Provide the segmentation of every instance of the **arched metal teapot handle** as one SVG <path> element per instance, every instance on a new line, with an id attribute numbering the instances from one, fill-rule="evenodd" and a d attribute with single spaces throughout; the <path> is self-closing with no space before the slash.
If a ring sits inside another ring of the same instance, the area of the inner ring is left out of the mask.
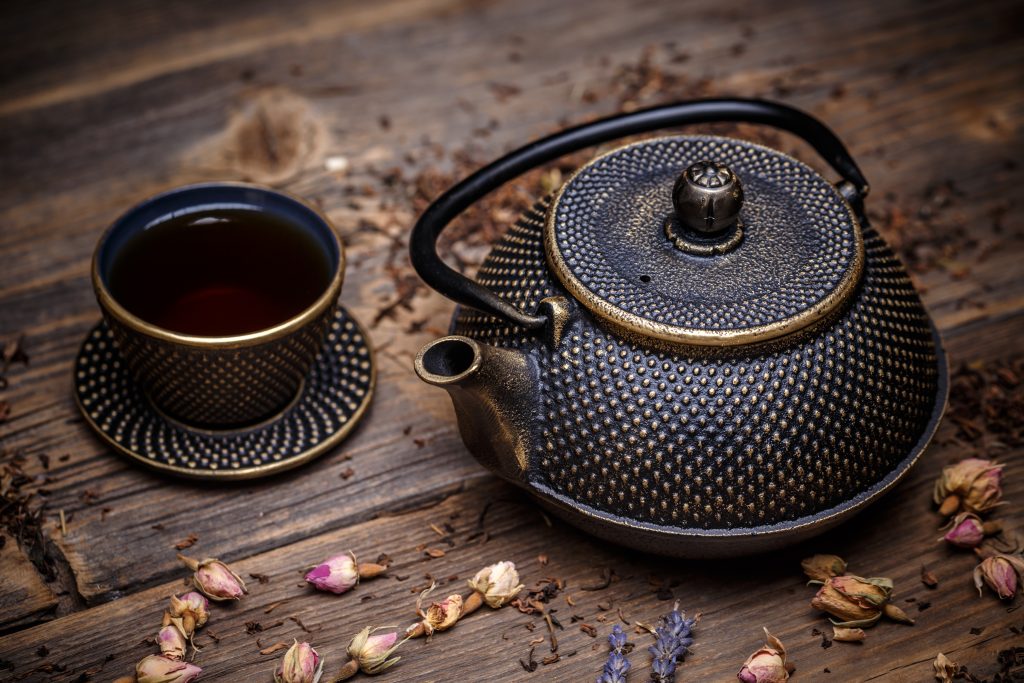
<path id="1" fill-rule="evenodd" d="M 581 149 L 631 135 L 682 125 L 716 122 L 745 122 L 769 125 L 793 133 L 808 142 L 844 180 L 839 187 L 849 201 L 859 204 L 868 193 L 868 185 L 858 166 L 837 136 L 824 124 L 807 113 L 785 105 L 750 99 L 707 99 L 658 106 L 613 116 L 567 129 L 533 142 L 483 167 L 448 190 L 430 205 L 416 223 L 410 239 L 411 261 L 417 273 L 428 285 L 453 301 L 505 319 L 514 324 L 530 329 L 540 329 L 548 322 L 545 316 L 525 313 L 484 287 L 446 265 L 437 253 L 436 244 L 441 232 L 454 218 L 491 191 L 531 169 Z"/>

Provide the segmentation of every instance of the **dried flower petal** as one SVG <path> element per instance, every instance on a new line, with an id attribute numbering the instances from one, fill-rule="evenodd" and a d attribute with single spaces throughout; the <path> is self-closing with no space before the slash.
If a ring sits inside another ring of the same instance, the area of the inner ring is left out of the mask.
<path id="1" fill-rule="evenodd" d="M 748 657 L 746 661 L 738 673 L 737 678 L 743 683 L 782 683 L 789 680 L 789 676 L 793 668 L 791 664 L 787 663 L 785 649 L 782 643 L 764 628 L 766 644 Z"/>
<path id="2" fill-rule="evenodd" d="M 285 653 L 274 674 L 275 683 L 318 683 L 322 675 L 324 661 L 310 644 L 305 642 L 300 643 L 296 640 L 293 644 Z"/>
<path id="3" fill-rule="evenodd" d="M 346 592 L 358 584 L 359 578 L 358 566 L 354 554 L 350 552 L 330 557 L 305 574 L 305 580 L 319 590 L 339 594 Z"/>
<path id="4" fill-rule="evenodd" d="M 480 593 L 484 600 L 490 607 L 497 609 L 514 599 L 524 587 L 519 581 L 519 576 L 514 563 L 509 561 L 505 561 L 483 568 L 472 579 L 467 582 L 470 588 Z"/>
<path id="5" fill-rule="evenodd" d="M 398 633 L 393 631 L 374 635 L 381 628 L 373 628 L 367 627 L 354 637 L 350 643 L 347 650 L 349 657 L 357 663 L 360 670 L 368 674 L 377 674 L 389 668 L 398 662 L 401 658 L 391 656 L 404 641 L 398 641 Z"/>
<path id="6" fill-rule="evenodd" d="M 986 558 L 975 568 L 973 576 L 975 585 L 981 596 L 983 583 L 988 585 L 1000 598 L 1005 600 L 1014 598 L 1019 586 L 1019 575 L 1024 573 L 1024 560 L 1012 555 L 999 554 Z"/>
<path id="7" fill-rule="evenodd" d="M 941 683 L 953 683 L 954 679 L 959 670 L 959 665 L 949 660 L 941 651 L 937 656 L 933 663 L 934 673 L 934 678 Z"/>
<path id="8" fill-rule="evenodd" d="M 177 624 L 171 623 L 161 628 L 157 636 L 157 643 L 160 649 L 162 655 L 170 659 L 178 661 L 183 660 L 186 652 L 187 644 L 186 636 Z"/>
<path id="9" fill-rule="evenodd" d="M 188 662 L 172 660 L 162 655 L 149 655 L 138 662 L 136 668 L 136 675 L 137 683 L 190 683 L 198 678 L 202 670 L 198 667 Z"/>
<path id="10" fill-rule="evenodd" d="M 812 580 L 822 581 L 823 582 L 832 577 L 844 574 L 846 570 L 847 564 L 843 559 L 835 555 L 825 554 L 818 554 L 802 560 L 801 565 L 805 574 Z"/>
<path id="11" fill-rule="evenodd" d="M 833 628 L 833 640 L 840 642 L 863 642 L 866 638 L 866 633 L 861 628 L 850 628 L 835 626 Z"/>
<path id="12" fill-rule="evenodd" d="M 232 600 L 237 600 L 247 593 L 244 581 L 224 563 L 214 558 L 208 558 L 200 561 L 178 554 L 178 558 L 193 571 L 193 583 L 202 593 L 211 599 L 219 601 Z"/>

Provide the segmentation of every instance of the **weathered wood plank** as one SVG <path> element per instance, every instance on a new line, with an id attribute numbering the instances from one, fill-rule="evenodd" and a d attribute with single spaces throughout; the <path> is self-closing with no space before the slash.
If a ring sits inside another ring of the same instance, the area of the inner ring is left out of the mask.
<path id="1" fill-rule="evenodd" d="M 52 590 L 41 578 L 29 560 L 17 545 L 15 539 L 5 533 L 0 532 L 0 630 L 6 631 L 25 623 L 31 623 L 55 609 L 58 602 Z"/>
<path id="2" fill-rule="evenodd" d="M 273 658 L 259 655 L 258 647 L 295 638 L 312 640 L 333 667 L 340 666 L 346 641 L 363 626 L 411 623 L 417 590 L 428 583 L 425 572 L 440 580 L 439 596 L 464 587 L 463 581 L 484 564 L 501 559 L 515 560 L 529 589 L 551 577 L 569 581 L 565 591 L 550 604 L 566 630 L 556 632 L 562 661 L 540 668 L 532 677 L 538 680 L 579 681 L 595 677 L 606 653 L 603 640 L 588 638 L 570 618 L 576 614 L 597 628 L 602 639 L 621 613 L 630 621 L 653 622 L 673 604 L 656 596 L 665 586 L 687 611 L 703 613 L 693 654 L 680 669 L 685 680 L 726 680 L 757 645 L 762 624 L 785 641 L 802 680 L 927 680 L 933 656 L 941 650 L 980 674 L 995 669 L 994 652 L 1020 640 L 1008 627 L 1021 625 L 1021 617 L 989 595 L 979 598 L 970 581 L 973 557 L 938 543 L 938 517 L 931 511 L 930 488 L 942 465 L 962 455 L 957 445 L 935 447 L 897 490 L 863 515 L 820 539 L 768 556 L 725 562 L 679 561 L 637 554 L 586 538 L 557 520 L 549 528 L 536 508 L 508 486 L 489 478 L 432 506 L 327 532 L 235 563 L 240 574 L 267 574 L 269 583 L 250 582 L 251 595 L 238 604 L 215 608 L 209 627 L 221 639 L 218 644 L 200 635 L 197 662 L 206 668 L 203 680 L 235 680 L 266 676 Z M 156 626 L 166 596 L 183 586 L 176 580 L 0 639 L 0 653 L 13 664 L 14 681 L 42 663 L 68 666 L 55 680 L 70 680 L 114 655 L 97 678 L 112 678 L 130 670 L 133 662 L 154 649 L 141 639 Z M 460 680 L 452 667 L 472 666 L 491 680 L 530 680 L 517 661 L 526 656 L 531 638 L 545 634 L 544 622 L 507 608 L 498 613 L 481 612 L 428 644 L 408 644 L 395 680 Z M 865 645 L 836 644 L 825 650 L 811 629 L 827 630 L 827 621 L 807 605 L 814 589 L 805 587 L 798 562 L 807 552 L 842 552 L 856 572 L 894 578 L 898 603 L 919 623 L 911 627 L 886 622 L 870 630 Z M 369 559 L 385 551 L 396 561 L 386 578 L 370 581 L 340 598 L 301 588 L 301 568 L 346 547 Z M 637 681 L 644 677 L 648 636 L 632 634 Z M 606 591 L 581 591 L 605 567 L 613 568 L 617 578 Z M 498 500 L 485 519 L 489 540 L 471 539 L 480 510 L 490 500 Z M 1010 505 L 999 515 L 1009 529 L 1024 523 L 1024 508 Z M 428 525 L 453 524 L 453 547 L 446 546 Z M 1012 501 L 1024 494 L 1024 479 L 1008 477 L 1007 497 Z M 918 578 L 924 564 L 940 579 L 938 589 L 927 589 Z M 1024 450 L 1005 454 L 1011 473 L 1024 466 Z M 447 550 L 443 558 L 427 559 L 421 545 Z M 247 621 L 268 627 L 257 637 L 245 635 Z M 41 660 L 33 651 L 44 643 L 52 654 Z M 295 615 L 313 631 L 307 634 L 287 617 Z M 548 643 L 537 645 L 536 659 L 550 654 Z M 947 426 L 938 436 L 941 444 L 953 431 Z M 540 553 L 549 557 L 546 567 L 537 563 Z M 531 633 L 522 624 L 532 621 L 538 629 Z M 827 666 L 833 677 L 821 678 Z"/>

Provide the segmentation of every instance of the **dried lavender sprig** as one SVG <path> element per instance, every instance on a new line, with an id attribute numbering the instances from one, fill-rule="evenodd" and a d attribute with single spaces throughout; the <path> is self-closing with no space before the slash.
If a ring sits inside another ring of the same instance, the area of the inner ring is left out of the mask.
<path id="1" fill-rule="evenodd" d="M 625 634 L 620 625 L 615 624 L 608 638 L 610 649 L 609 657 L 604 667 L 602 675 L 597 679 L 597 683 L 625 683 L 627 674 L 631 667 L 627 657 L 630 648 Z"/>
<path id="2" fill-rule="evenodd" d="M 662 618 L 661 625 L 655 629 L 656 643 L 648 649 L 653 658 L 652 662 L 651 681 L 658 683 L 673 683 L 675 679 L 675 671 L 677 662 L 683 660 L 688 651 L 689 646 L 693 643 L 692 630 L 698 618 L 687 619 L 678 610 L 678 603 L 673 610 Z"/>

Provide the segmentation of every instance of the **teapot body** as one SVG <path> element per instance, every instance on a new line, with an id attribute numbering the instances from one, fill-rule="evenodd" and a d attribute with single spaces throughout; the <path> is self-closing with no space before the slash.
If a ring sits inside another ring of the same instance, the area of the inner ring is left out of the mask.
<path id="1" fill-rule="evenodd" d="M 859 511 L 894 485 L 916 461 L 934 433 L 946 400 L 946 365 L 941 345 L 923 306 L 900 262 L 870 226 L 864 225 L 865 269 L 853 300 L 834 315 L 791 336 L 760 345 L 712 348 L 673 348 L 644 340 L 607 325 L 576 304 L 557 340 L 466 307 L 457 310 L 450 332 L 487 345 L 517 351 L 528 362 L 505 371 L 535 391 L 501 392 L 491 397 L 474 396 L 494 415 L 530 416 L 503 429 L 501 420 L 481 420 L 478 415 L 457 410 L 463 437 L 482 461 L 536 495 L 549 509 L 593 534 L 644 551 L 682 556 L 717 557 L 769 550 L 823 532 Z M 542 231 L 550 200 L 540 201 L 497 244 L 479 269 L 478 281 L 526 312 L 536 310 L 543 300 L 560 297 L 572 301 L 545 262 Z M 495 465 L 494 440 L 521 440 L 515 467 Z"/>

